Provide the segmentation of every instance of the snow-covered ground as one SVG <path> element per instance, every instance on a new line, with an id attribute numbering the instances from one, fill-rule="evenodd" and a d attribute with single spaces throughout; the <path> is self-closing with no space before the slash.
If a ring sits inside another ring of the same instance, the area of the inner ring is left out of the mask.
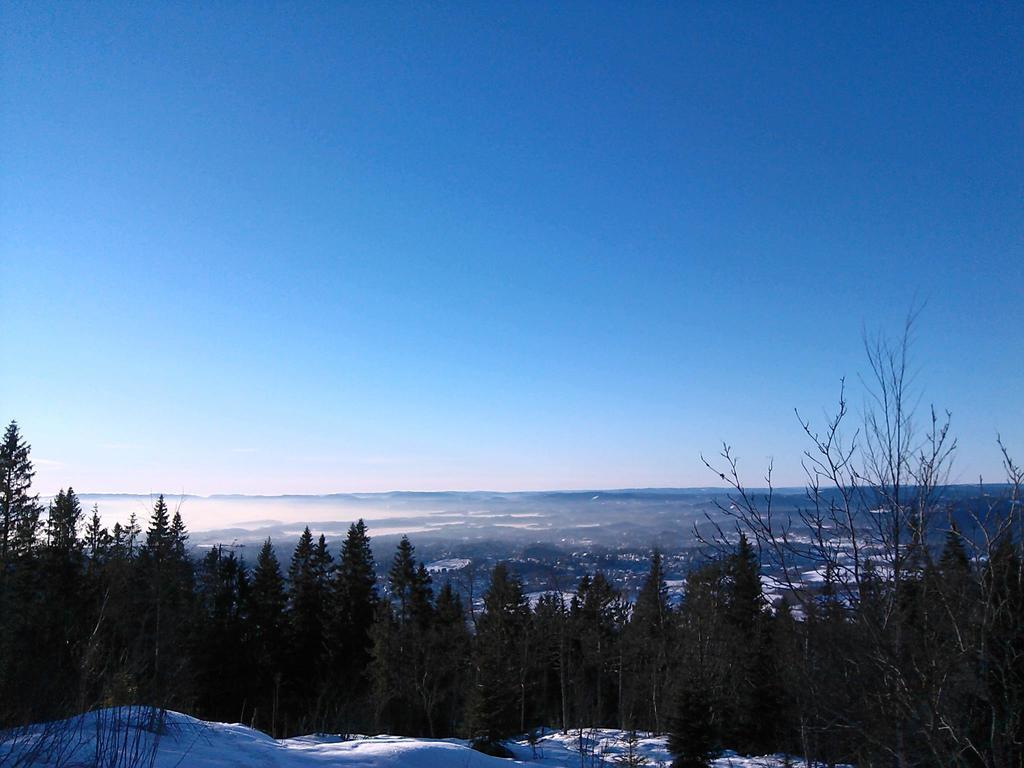
<path id="1" fill-rule="evenodd" d="M 565 734 L 557 732 L 542 734 L 532 746 L 527 738 L 507 743 L 516 759 L 493 758 L 470 749 L 465 741 L 454 739 L 435 740 L 382 736 L 343 738 L 326 734 L 278 740 L 242 725 L 205 722 L 182 714 L 167 712 L 159 728 L 140 710 L 103 710 L 61 723 L 38 726 L 16 735 L 0 732 L 0 765 L 22 765 L 79 768 L 87 766 L 152 766 L 156 768 L 309 768 L 332 765 L 341 768 L 508 768 L 513 765 L 534 768 L 612 768 L 626 747 L 621 730 L 590 730 Z M 636 750 L 652 768 L 671 765 L 663 737 L 641 737 Z M 715 768 L 780 768 L 785 764 L 781 756 L 754 758 L 725 755 L 714 762 Z M 122 760 L 111 760 L 115 743 Z"/>
<path id="2" fill-rule="evenodd" d="M 530 766 L 556 766 L 563 768 L 613 768 L 622 765 L 627 749 L 624 731 L 611 729 L 585 729 L 581 732 L 577 730 L 564 733 L 557 731 L 544 733 L 532 746 L 525 738 L 507 744 L 517 759 Z M 667 749 L 664 737 L 638 734 L 639 738 L 634 747 L 634 754 L 647 761 L 642 764 L 650 768 L 670 767 L 672 758 Z M 730 752 L 713 761 L 714 768 L 780 768 L 786 764 L 784 756 L 743 757 Z M 789 764 L 795 768 L 803 766 L 803 762 L 792 759 Z"/>
<path id="3" fill-rule="evenodd" d="M 433 561 L 425 566 L 428 572 L 441 572 L 461 570 L 471 565 L 472 560 L 464 558 L 450 558 L 441 560 Z"/>

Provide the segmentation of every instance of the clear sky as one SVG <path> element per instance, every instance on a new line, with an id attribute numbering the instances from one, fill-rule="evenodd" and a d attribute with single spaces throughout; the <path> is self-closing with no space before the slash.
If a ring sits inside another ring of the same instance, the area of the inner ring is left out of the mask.
<path id="1" fill-rule="evenodd" d="M 924 400 L 952 410 L 961 445 L 956 480 L 998 479 L 997 430 L 1024 460 L 1024 217 L 1024 6 L 1020 3 L 493 3 L 49 3 L 8 1 L 0 5 L 0 419 L 17 418 L 35 450 L 39 490 L 279 493 L 396 489 L 510 489 L 711 485 L 697 457 L 730 440 L 754 479 L 770 454 L 782 483 L 799 483 L 800 436 L 794 406 L 816 417 L 863 368 L 861 329 L 896 331 L 915 298 L 925 301 L 916 349 Z"/>

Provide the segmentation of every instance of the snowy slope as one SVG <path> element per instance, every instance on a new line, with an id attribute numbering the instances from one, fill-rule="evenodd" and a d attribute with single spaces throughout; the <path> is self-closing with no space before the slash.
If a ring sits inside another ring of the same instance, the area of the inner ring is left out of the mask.
<path id="1" fill-rule="evenodd" d="M 23 765 L 77 768 L 88 766 L 150 766 L 157 768 L 296 768 L 332 766 L 339 768 L 526 768 L 606 768 L 615 765 L 624 748 L 622 731 L 585 729 L 581 746 L 580 732 L 544 734 L 533 746 L 525 738 L 508 744 L 517 759 L 509 760 L 484 755 L 469 748 L 464 741 L 454 739 L 440 740 L 380 736 L 345 739 L 324 735 L 278 740 L 242 725 L 207 722 L 169 711 L 159 725 L 150 722 L 146 711 L 109 708 L 56 724 L 41 725 L 19 735 L 0 734 L 0 765 Z M 715 760 L 715 768 L 780 768 L 784 763 L 781 757 L 749 758 L 727 755 Z M 641 738 L 637 750 L 651 768 L 671 764 L 663 738 Z M 122 758 L 114 762 L 104 745 L 117 742 Z"/>
<path id="2" fill-rule="evenodd" d="M 260 732 L 238 724 L 210 723 L 177 713 L 168 712 L 160 733 L 143 724 L 137 711 L 119 715 L 117 710 L 105 710 L 62 723 L 59 731 L 51 726 L 39 726 L 15 739 L 0 737 L 0 764 L 23 764 L 41 766 L 148 765 L 147 755 L 155 755 L 154 768 L 302 768 L 318 766 L 338 766 L 342 768 L 507 768 L 515 763 L 476 752 L 460 741 L 417 739 L 383 736 L 357 738 L 345 741 L 329 736 L 309 736 L 278 741 Z M 116 762 L 103 758 L 103 745 L 115 740 L 122 747 L 120 751 L 138 755 L 140 759 Z"/>

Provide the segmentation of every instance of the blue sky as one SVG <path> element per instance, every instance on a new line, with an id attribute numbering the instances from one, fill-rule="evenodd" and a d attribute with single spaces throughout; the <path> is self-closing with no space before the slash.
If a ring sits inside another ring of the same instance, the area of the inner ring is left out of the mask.
<path id="1" fill-rule="evenodd" d="M 1024 458 L 1022 149 L 1024 9 L 1020 4 L 559 4 L 69 3 L 7 2 L 0 8 L 0 335 L 0 418 L 17 418 L 34 447 L 40 490 L 282 493 L 395 489 L 507 489 L 709 485 L 697 456 L 729 440 L 753 478 L 773 455 L 780 482 L 799 484 L 802 443 L 793 408 L 817 417 L 864 368 L 862 329 L 896 332 L 914 301 L 927 302 L 917 330 L 916 363 L 924 400 L 952 410 L 961 448 L 954 479 L 998 478 L 997 431 Z"/>

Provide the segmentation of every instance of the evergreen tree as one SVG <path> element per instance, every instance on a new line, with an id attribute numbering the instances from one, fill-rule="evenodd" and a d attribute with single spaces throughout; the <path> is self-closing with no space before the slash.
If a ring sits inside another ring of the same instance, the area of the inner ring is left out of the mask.
<path id="1" fill-rule="evenodd" d="M 173 552 L 174 546 L 174 540 L 171 533 L 169 512 L 163 494 L 160 494 L 154 506 L 149 526 L 146 533 L 146 541 L 144 547 L 146 558 L 158 563 L 168 562 Z"/>
<path id="2" fill-rule="evenodd" d="M 127 550 L 126 556 L 130 559 L 137 554 L 137 548 L 141 532 L 141 528 L 134 510 L 130 513 L 128 523 L 124 529 L 125 543 Z"/>
<path id="3" fill-rule="evenodd" d="M 288 574 L 290 616 L 293 626 L 303 620 L 308 620 L 311 626 L 316 615 L 315 599 L 316 595 L 316 578 L 313 561 L 314 549 L 311 531 L 307 525 L 301 535 L 291 558 Z"/>
<path id="4" fill-rule="evenodd" d="M 172 555 L 179 560 L 184 560 L 186 556 L 187 542 L 189 537 L 183 522 L 180 512 L 176 510 L 173 516 L 168 532 L 170 540 L 170 547 Z"/>
<path id="5" fill-rule="evenodd" d="M 688 677 L 678 689 L 667 741 L 668 750 L 673 756 L 672 768 L 708 768 L 718 751 L 718 729 L 708 689 L 698 672 Z"/>
<path id="6" fill-rule="evenodd" d="M 729 560 L 728 567 L 731 586 L 729 590 L 728 605 L 729 614 L 732 622 L 742 632 L 754 632 L 763 616 L 764 602 L 760 577 L 760 568 L 757 555 L 745 535 L 741 534 L 736 552 Z"/>
<path id="7" fill-rule="evenodd" d="M 640 753 L 640 736 L 635 728 L 631 728 L 625 732 L 621 739 L 623 746 L 623 751 L 613 758 L 613 763 L 618 766 L 623 766 L 627 768 L 634 768 L 638 766 L 643 766 L 648 764 L 648 759 Z"/>
<path id="8" fill-rule="evenodd" d="M 671 615 L 661 553 L 656 548 L 651 555 L 650 568 L 636 599 L 624 640 L 629 669 L 630 696 L 626 705 L 627 711 L 620 714 L 625 722 L 632 724 L 642 723 L 648 730 L 660 733 L 663 725 L 664 694 L 668 664 L 668 649 Z"/>
<path id="9" fill-rule="evenodd" d="M 682 604 L 678 613 L 678 641 L 674 645 L 675 655 L 673 659 L 676 675 L 669 733 L 687 737 L 685 719 L 696 713 L 699 722 L 706 720 L 714 725 L 716 730 L 712 732 L 717 743 L 720 728 L 734 717 L 734 658 L 733 635 L 727 618 L 730 610 L 728 560 L 711 560 L 690 571 L 686 579 Z M 697 747 L 705 745 L 702 740 Z"/>
<path id="10" fill-rule="evenodd" d="M 778 686 L 777 659 L 761 584 L 759 558 L 745 535 L 741 535 L 736 551 L 727 561 L 727 631 L 722 641 L 730 656 L 727 679 L 729 707 L 732 711 L 724 737 L 729 744 L 747 753 L 765 753 L 779 741 L 779 713 L 783 707 L 782 694 Z"/>
<path id="11" fill-rule="evenodd" d="M 244 566 L 230 549 L 226 555 L 221 545 L 212 548 L 199 565 L 197 592 L 199 615 L 196 628 L 192 661 L 199 695 L 198 706 L 202 716 L 214 720 L 245 719 L 239 716 L 239 701 L 243 709 L 250 700 L 254 671 L 245 634 L 249 589 L 249 583 Z"/>
<path id="12" fill-rule="evenodd" d="M 505 754 L 500 742 L 520 730 L 522 724 L 520 711 L 521 649 L 529 613 L 521 582 L 511 574 L 505 564 L 500 563 L 492 570 L 490 584 L 483 597 L 484 609 L 477 623 L 475 663 L 475 678 L 470 707 L 471 736 L 475 747 L 483 751 Z"/>
<path id="13" fill-rule="evenodd" d="M 132 511 L 126 524 L 115 523 L 111 532 L 111 555 L 123 561 L 129 561 L 135 558 L 138 552 L 137 545 L 141 532 L 136 513 Z"/>
<path id="14" fill-rule="evenodd" d="M 329 607 L 330 613 L 329 639 L 332 656 L 332 666 L 337 682 L 343 723 L 367 725 L 365 715 L 365 697 L 369 694 L 370 676 L 368 672 L 372 646 L 371 629 L 378 600 L 374 560 L 364 521 L 360 520 L 350 526 L 335 570 Z"/>
<path id="15" fill-rule="evenodd" d="M 365 636 L 373 619 L 373 613 L 377 600 L 375 564 L 365 523 L 361 520 L 351 525 L 342 546 L 336 576 L 337 607 L 344 623 L 355 632 L 355 637 L 349 639 L 348 650 L 366 649 Z"/>
<path id="16" fill-rule="evenodd" d="M 326 542 L 325 536 L 321 533 L 313 550 L 312 563 L 313 572 L 317 590 L 317 596 L 321 603 L 321 608 L 327 593 L 327 588 L 331 577 L 333 560 Z"/>
<path id="17" fill-rule="evenodd" d="M 457 734 L 463 715 L 463 694 L 468 682 L 471 641 L 461 597 L 452 587 L 450 582 L 446 582 L 439 592 L 437 597 L 433 625 L 429 634 L 426 649 L 424 670 L 426 674 L 421 680 L 421 698 L 426 712 L 430 736 L 451 736 Z"/>
<path id="18" fill-rule="evenodd" d="M 386 728 L 389 732 L 394 732 L 401 728 L 396 722 L 402 720 L 400 711 L 395 718 L 396 705 L 401 710 L 400 698 L 403 686 L 396 666 L 393 662 L 399 658 L 400 628 L 388 601 L 380 601 L 377 607 L 376 616 L 370 632 L 371 646 L 371 660 L 369 671 L 372 686 L 373 726 L 376 729 Z"/>
<path id="19" fill-rule="evenodd" d="M 939 560 L 939 570 L 948 575 L 965 575 L 969 573 L 971 568 L 970 560 L 963 542 L 963 537 L 955 523 L 947 533 L 943 550 Z"/>
<path id="20" fill-rule="evenodd" d="M 398 545 L 388 576 L 391 609 L 381 613 L 374 639 L 374 683 L 379 715 L 384 717 L 390 731 L 405 734 L 433 730 L 434 686 L 428 683 L 434 671 L 429 668 L 429 638 L 433 617 L 429 573 L 414 558 L 414 548 L 404 535 Z"/>
<path id="21" fill-rule="evenodd" d="M 410 598 L 411 619 L 418 625 L 421 630 L 426 630 L 431 624 L 434 618 L 434 613 L 432 579 L 424 563 L 419 562 L 416 567 Z"/>
<path id="22" fill-rule="evenodd" d="M 162 493 L 155 502 L 144 544 L 139 551 L 137 566 L 143 589 L 137 594 L 141 602 L 137 612 L 142 625 L 143 644 L 146 649 L 143 662 L 142 687 L 149 700 L 168 706 L 187 697 L 189 693 L 187 642 L 190 628 L 193 588 L 193 570 L 183 546 L 186 535 L 177 514 L 177 523 L 173 530 L 168 508 Z"/>
<path id="23" fill-rule="evenodd" d="M 83 543 L 87 550 L 91 561 L 94 566 L 103 562 L 107 557 L 114 542 L 109 532 L 102 525 L 98 510 L 98 505 L 94 504 L 90 518 L 85 531 Z"/>
<path id="24" fill-rule="evenodd" d="M 47 538 L 50 549 L 63 554 L 69 555 L 80 547 L 81 543 L 78 538 L 78 528 L 82 519 L 82 512 L 80 503 L 72 488 L 68 487 L 67 491 L 60 490 L 49 505 L 47 524 Z"/>
<path id="25" fill-rule="evenodd" d="M 660 551 L 656 548 L 651 554 L 649 570 L 638 594 L 632 618 L 656 635 L 664 634 L 670 615 L 670 609 L 668 601 L 668 592 L 663 569 L 663 559 Z"/>
<path id="26" fill-rule="evenodd" d="M 581 580 L 570 611 L 576 645 L 577 666 L 575 684 L 578 709 L 577 717 L 593 727 L 618 725 L 614 716 L 620 696 L 621 677 L 618 673 L 621 664 L 618 643 L 625 616 L 624 607 L 617 592 L 607 580 L 603 573 L 599 571 L 592 577 L 584 576 Z"/>
<path id="27" fill-rule="evenodd" d="M 14 555 L 31 551 L 39 524 L 39 517 L 42 509 L 37 496 L 30 492 L 34 471 L 30 456 L 31 446 L 22 438 L 16 421 L 12 420 L 6 428 L 0 448 L 0 564 L 5 563 Z"/>
<path id="28" fill-rule="evenodd" d="M 266 643 L 268 647 L 278 648 L 286 601 L 285 584 L 271 539 L 267 538 L 260 549 L 253 574 L 250 595 L 250 614 L 253 624 L 253 632 Z M 260 654 L 269 660 L 273 658 L 272 653 Z"/>
<path id="29" fill-rule="evenodd" d="M 324 554 L 326 547 L 314 542 L 308 525 L 300 537 L 292 556 L 288 573 L 288 632 L 290 651 L 288 675 L 294 709 L 303 728 L 318 728 L 322 726 L 321 694 L 327 683 L 324 679 L 324 583 L 327 577 L 327 559 Z"/>
<path id="30" fill-rule="evenodd" d="M 85 681 L 95 700 L 114 703 L 138 702 L 141 687 L 145 686 L 151 656 L 153 596 L 149 580 L 152 563 L 140 563 L 136 543 L 140 535 L 136 514 L 132 512 L 126 526 L 116 523 L 113 527 L 110 544 L 105 562 L 97 563 L 94 557 L 89 559 L 94 581 L 94 615 L 103 619 L 96 624 L 98 631 L 90 639 Z"/>
<path id="31" fill-rule="evenodd" d="M 395 605 L 399 621 L 404 623 L 415 619 L 424 623 L 429 621 L 430 585 L 430 577 L 422 563 L 418 567 L 414 555 L 415 550 L 407 537 L 403 536 L 399 544 L 388 576 L 391 600 Z"/>
<path id="32" fill-rule="evenodd" d="M 254 690 L 257 699 L 254 721 L 274 736 L 279 736 L 278 720 L 280 707 L 280 689 L 284 672 L 284 629 L 286 598 L 284 579 L 270 537 L 262 545 L 253 574 L 249 597 L 249 628 L 253 657 L 256 665 Z"/>
<path id="33" fill-rule="evenodd" d="M 119 522 L 116 522 L 111 531 L 111 546 L 112 554 L 116 557 L 127 559 L 129 555 L 129 549 L 126 528 L 122 526 Z"/>
<path id="34" fill-rule="evenodd" d="M 73 490 L 70 486 L 66 491 L 60 490 L 49 506 L 47 524 L 47 545 L 44 556 L 40 559 L 38 575 L 41 611 L 50 614 L 46 621 L 47 636 L 58 641 L 51 644 L 49 665 L 63 672 L 66 680 L 77 676 L 72 646 L 80 640 L 84 632 L 85 610 L 82 591 L 89 585 L 83 584 L 84 573 L 82 548 L 77 532 L 82 515 L 81 506 Z"/>
<path id="35" fill-rule="evenodd" d="M 71 489 L 60 491 L 49 505 L 47 547 L 37 547 L 37 538 L 39 506 L 31 492 L 31 466 L 28 460 L 28 448 L 16 433 L 13 422 L 2 450 L 6 470 L 2 485 L 8 521 L 13 518 L 15 530 L 7 551 L 8 562 L 0 561 L 0 725 L 17 712 L 23 717 L 38 719 L 55 717 L 74 705 L 80 677 L 79 645 L 85 636 L 86 604 L 84 600 L 86 587 L 76 529 L 81 513 L 79 502 Z"/>
<path id="36" fill-rule="evenodd" d="M 535 715 L 540 723 L 559 723 L 564 731 L 569 727 L 570 689 L 570 642 L 567 612 L 562 595 L 548 592 L 540 597 L 531 616 L 535 640 L 535 651 L 531 658 L 530 676 L 535 682 L 534 697 Z"/>

